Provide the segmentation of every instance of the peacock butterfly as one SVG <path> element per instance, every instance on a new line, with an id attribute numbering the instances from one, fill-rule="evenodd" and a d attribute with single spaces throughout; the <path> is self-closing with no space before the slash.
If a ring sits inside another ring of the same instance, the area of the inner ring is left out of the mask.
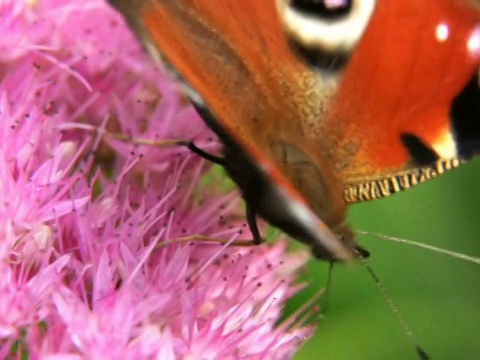
<path id="1" fill-rule="evenodd" d="M 431 179 L 473 157 L 480 146 L 480 101 L 479 78 L 480 48 L 480 10 L 473 0 L 362 0 L 268 0 L 218 1 L 184 0 L 110 0 L 124 15 L 152 54 L 166 63 L 186 87 L 188 95 L 209 127 L 219 136 L 224 146 L 224 158 L 210 157 L 224 166 L 241 191 L 247 206 L 247 220 L 257 240 L 261 239 L 254 220 L 258 215 L 298 240 L 310 245 L 315 256 L 322 259 L 343 261 L 368 254 L 357 246 L 344 218 L 347 204 L 384 197 Z M 192 150 L 203 153 L 192 144 Z"/>

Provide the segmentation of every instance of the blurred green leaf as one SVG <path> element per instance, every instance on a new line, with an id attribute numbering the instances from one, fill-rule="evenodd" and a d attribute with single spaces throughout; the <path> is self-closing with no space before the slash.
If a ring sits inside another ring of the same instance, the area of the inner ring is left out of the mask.
<path id="1" fill-rule="evenodd" d="M 421 345 L 433 359 L 480 359 L 480 312 L 477 307 L 480 296 L 480 266 L 419 248 L 362 235 L 358 237 L 358 242 L 372 253 L 370 263 Z M 479 257 L 480 256 L 480 161 L 477 160 L 430 182 L 382 200 L 352 206 L 349 210 L 349 222 L 352 228 L 404 238 Z M 319 320 L 317 333 L 296 356 L 297 360 L 310 359 L 314 357 L 329 359 L 416 359 L 415 349 L 364 267 L 360 264 L 334 266 L 333 285 L 330 301 L 323 320 Z M 317 261 L 312 261 L 305 278 L 313 284 L 289 304 L 287 310 L 296 308 L 326 283 L 328 265 Z"/>

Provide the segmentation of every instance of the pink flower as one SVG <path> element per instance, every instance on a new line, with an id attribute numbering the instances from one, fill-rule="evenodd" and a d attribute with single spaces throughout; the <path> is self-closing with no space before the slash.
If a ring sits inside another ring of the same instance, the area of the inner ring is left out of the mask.
<path id="1" fill-rule="evenodd" d="M 0 357 L 97 358 L 225 358 L 285 358 L 291 355 L 313 329 L 290 324 L 277 325 L 284 301 L 300 288 L 294 282 L 296 272 L 309 257 L 304 253 L 286 254 L 283 241 L 274 246 L 230 247 L 218 243 L 195 240 L 189 236 L 201 234 L 224 239 L 250 239 L 251 235 L 242 221 L 237 195 L 215 192 L 212 186 L 202 186 L 202 176 L 210 166 L 185 149 L 139 146 L 102 137 L 94 128 L 104 128 L 138 137 L 154 139 L 192 139 L 203 148 L 215 150 L 218 146 L 191 107 L 184 105 L 175 87 L 145 55 L 119 16 L 101 0 L 68 1 L 64 0 L 5 0 L 0 6 L 0 197 Z"/>

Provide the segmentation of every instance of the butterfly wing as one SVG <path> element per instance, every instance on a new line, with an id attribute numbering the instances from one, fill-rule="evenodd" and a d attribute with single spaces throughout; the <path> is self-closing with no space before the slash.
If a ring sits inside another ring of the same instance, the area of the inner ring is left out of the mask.
<path id="1" fill-rule="evenodd" d="M 312 117 L 317 113 L 325 94 L 333 89 L 334 81 L 320 87 L 319 79 L 312 70 L 291 51 L 281 30 L 274 2 L 267 1 L 221 2 L 184 0 L 132 1 L 111 1 L 126 17 L 141 37 L 147 49 L 156 56 L 173 65 L 175 71 L 195 93 L 190 95 L 197 104 L 211 110 L 217 120 L 214 126 L 224 143 L 234 143 L 245 155 L 237 167 L 243 166 L 268 176 L 269 181 L 264 183 L 269 190 L 273 186 L 286 196 L 283 209 L 291 215 L 300 203 L 302 210 L 289 219 L 296 223 L 295 227 L 307 228 L 311 236 L 305 241 L 318 246 L 317 254 L 325 253 L 338 259 L 350 259 L 353 240 L 344 232 L 347 247 L 343 246 L 329 229 L 333 223 L 342 226 L 344 207 L 340 183 L 336 181 L 326 162 L 321 159 L 321 142 L 315 141 L 306 144 L 302 139 L 304 130 L 298 114 L 305 113 Z M 313 159 L 306 158 L 302 151 L 296 151 L 300 169 L 307 165 L 306 171 L 299 171 L 298 167 L 281 167 L 286 157 L 287 144 L 292 144 L 292 149 L 296 150 L 296 144 L 310 145 Z M 272 221 L 275 214 L 271 211 L 261 215 L 287 232 L 297 235 L 298 231 L 287 231 L 291 226 L 282 220 Z M 309 198 L 297 190 L 297 184 L 291 180 L 296 177 L 312 190 Z M 296 96 L 311 92 L 308 103 L 297 103 Z M 250 191 L 245 187 L 241 187 L 244 193 Z M 237 183 L 246 181 L 237 177 Z M 324 171 L 317 170 L 325 165 Z"/>
<path id="2" fill-rule="evenodd" d="M 343 233 L 344 203 L 342 189 L 351 190 L 349 203 L 379 197 L 368 189 L 366 197 L 354 192 L 371 183 L 378 184 L 387 179 L 384 195 L 396 191 L 395 181 L 423 166 L 425 174 L 437 165 L 443 170 L 457 165 L 457 155 L 471 155 L 476 146 L 478 135 L 467 131 L 469 138 L 465 142 L 458 130 L 467 122 L 470 127 L 476 118 L 459 119 L 454 107 L 465 109 L 460 98 L 471 81 L 474 99 L 478 94 L 475 78 L 478 71 L 478 55 L 475 51 L 479 15 L 466 0 L 396 1 L 392 0 L 352 2 L 353 15 L 325 8 L 323 2 L 259 1 L 138 0 L 129 2 L 116 0 L 115 4 L 127 17 L 142 37 L 147 48 L 170 63 L 194 92 L 190 95 L 199 104 L 211 109 L 225 140 L 234 141 L 246 154 L 250 164 L 267 173 L 273 183 L 287 192 L 292 199 L 300 196 L 310 209 L 336 233 Z M 334 25 L 338 21 L 349 30 L 354 24 L 353 39 L 338 38 L 338 46 L 332 46 L 328 38 L 337 39 Z M 326 42 L 317 42 L 323 30 L 315 32 L 319 23 L 325 23 Z M 455 162 L 435 164 L 436 159 Z M 365 33 L 356 49 L 360 35 L 365 29 Z M 400 189 L 416 184 L 411 181 Z"/>
<path id="3" fill-rule="evenodd" d="M 346 13 L 341 5 L 335 8 L 334 2 L 295 2 L 277 0 L 281 22 L 297 53 L 321 72 L 331 72 L 333 67 L 338 75 L 337 90 L 328 107 L 323 109 L 306 136 L 321 139 L 335 175 L 344 184 L 344 198 L 348 203 L 382 197 L 414 186 L 459 165 L 462 161 L 476 153 L 480 144 L 480 96 L 478 75 L 480 50 L 480 15 L 477 2 L 466 0 L 393 1 L 395 0 L 351 2 Z M 358 39 L 356 30 L 368 23 L 358 46 L 348 46 L 350 39 Z M 325 69 L 325 58 L 338 60 Z"/>
<path id="4" fill-rule="evenodd" d="M 318 131 L 330 133 L 329 139 L 335 172 L 347 188 L 346 195 L 349 202 L 378 198 L 412 186 L 434 177 L 459 164 L 476 153 L 480 145 L 480 94 L 478 73 L 480 52 L 480 14 L 471 1 L 378 1 L 363 37 L 348 62 L 331 106 L 322 115 L 323 126 Z"/>

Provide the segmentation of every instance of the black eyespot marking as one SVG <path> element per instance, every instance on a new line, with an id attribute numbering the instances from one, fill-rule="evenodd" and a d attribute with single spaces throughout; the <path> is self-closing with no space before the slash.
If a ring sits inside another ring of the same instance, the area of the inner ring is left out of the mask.
<path id="1" fill-rule="evenodd" d="M 424 166 L 429 165 L 433 163 L 439 159 L 437 153 L 423 142 L 420 138 L 415 135 L 407 133 L 403 133 L 400 137 L 403 144 L 407 149 L 411 157 L 415 162 L 419 166 Z"/>
<path id="2" fill-rule="evenodd" d="M 352 4 L 352 0 L 345 0 L 341 1 L 335 0 L 291 0 L 289 6 L 295 9 L 299 12 L 311 16 L 318 17 L 324 19 L 334 20 L 346 16 L 350 12 Z"/>
<path id="3" fill-rule="evenodd" d="M 456 138 L 458 154 L 462 157 L 470 157 L 479 153 L 480 147 L 480 90 L 478 73 L 476 73 L 454 100 L 451 107 L 450 114 L 452 121 L 452 127 Z"/>

